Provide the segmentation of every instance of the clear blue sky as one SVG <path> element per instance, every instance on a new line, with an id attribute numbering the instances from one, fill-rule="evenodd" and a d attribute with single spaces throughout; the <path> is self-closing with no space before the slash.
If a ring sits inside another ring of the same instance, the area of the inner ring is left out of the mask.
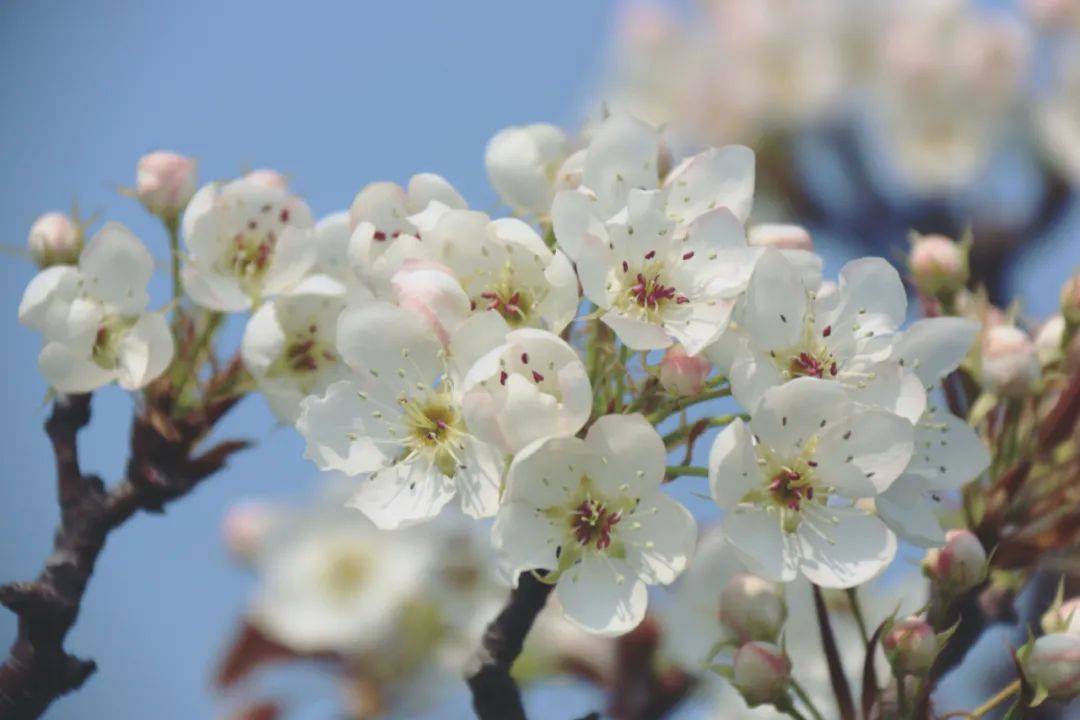
<path id="1" fill-rule="evenodd" d="M 571 124 L 580 117 L 605 49 L 615 4 L 607 0 L 548 0 L 542 3 L 470 2 L 378 2 L 282 4 L 262 2 L 114 2 L 11 2 L 0 4 L 0 188 L 0 245 L 21 246 L 32 219 L 46 210 L 65 209 L 76 196 L 84 209 L 127 223 L 160 258 L 165 256 L 163 235 L 134 202 L 117 195 L 115 187 L 132 182 L 135 162 L 143 152 L 164 147 L 199 157 L 201 178 L 227 177 L 260 165 L 285 171 L 319 215 L 345 207 L 363 184 L 376 179 L 406 180 L 413 171 L 432 170 L 447 176 L 477 208 L 495 209 L 483 172 L 482 149 L 490 134 L 508 124 L 540 120 Z M 228 563 L 217 536 L 221 516 L 232 500 L 250 495 L 306 495 L 313 476 L 295 432 L 275 427 L 260 398 L 252 398 L 229 420 L 225 431 L 259 440 L 259 449 L 240 456 L 231 468 L 160 517 L 141 515 L 110 538 L 68 644 L 72 652 L 97 659 L 100 669 L 81 692 L 56 704 L 47 717 L 179 720 L 214 716 L 220 708 L 208 688 L 209 672 L 246 599 L 247 579 Z M 5 420 L 0 440 L 0 581 L 31 577 L 46 556 L 57 515 L 51 454 L 41 427 L 46 389 L 35 368 L 38 338 L 17 324 L 15 307 L 34 268 L 21 258 L 1 256 L 0 266 L 0 329 L 12 349 L 0 355 Z M 81 436 L 84 466 L 113 480 L 122 473 L 131 400 L 113 387 L 94 397 L 94 425 Z M 1077 258 L 1076 245 L 1063 238 L 1057 249 L 1027 263 L 1024 270 L 1045 282 L 1028 297 L 1033 310 L 1049 311 L 1055 289 Z M 555 692 L 535 701 L 565 717 L 590 703 L 575 693 Z M 13 616 L 0 611 L 0 645 L 6 648 L 15 634 Z M 326 707 L 311 710 L 311 717 L 327 717 Z"/>

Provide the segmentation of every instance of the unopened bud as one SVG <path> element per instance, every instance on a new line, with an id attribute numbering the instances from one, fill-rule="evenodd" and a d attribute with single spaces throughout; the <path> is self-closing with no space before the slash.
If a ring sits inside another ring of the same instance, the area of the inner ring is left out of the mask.
<path id="1" fill-rule="evenodd" d="M 783 250 L 801 250 L 812 251 L 814 247 L 812 237 L 804 227 L 792 224 L 761 224 L 750 227 L 748 231 L 748 241 L 751 246 L 768 247 Z"/>
<path id="2" fill-rule="evenodd" d="M 734 634 L 739 641 L 775 641 L 781 631 L 787 615 L 787 608 L 782 590 L 778 585 L 751 574 L 739 574 L 732 578 L 720 594 L 719 618 L 722 625 Z"/>
<path id="3" fill-rule="evenodd" d="M 947 531 L 945 547 L 930 549 L 923 560 L 923 569 L 931 579 L 953 593 L 961 593 L 978 585 L 985 578 L 987 557 L 985 551 L 976 536 L 968 530 L 953 530 Z"/>
<path id="4" fill-rule="evenodd" d="M 689 356 L 681 345 L 674 345 L 667 350 L 660 364 L 660 382 L 666 390 L 674 395 L 691 397 L 700 394 L 704 386 L 705 381 L 711 370 L 711 366 L 708 361 L 703 355 Z"/>
<path id="5" fill-rule="evenodd" d="M 1076 596 L 1052 607 L 1041 617 L 1041 626 L 1044 632 L 1049 634 L 1066 632 L 1080 635 L 1080 596 Z"/>
<path id="6" fill-rule="evenodd" d="M 1038 378 L 1040 374 L 1040 365 L 1035 345 L 1027 333 L 1014 325 L 997 325 L 987 329 L 984 334 L 981 350 L 982 383 L 988 391 L 1004 396 L 1016 396 L 1024 394 Z"/>
<path id="7" fill-rule="evenodd" d="M 937 638 L 933 628 L 921 617 L 911 616 L 895 624 L 882 642 L 888 657 L 899 674 L 920 675 L 928 671 L 938 652 Z"/>
<path id="8" fill-rule="evenodd" d="M 1063 340 L 1066 328 L 1065 318 L 1061 315 L 1056 314 L 1045 321 L 1039 329 L 1034 340 L 1037 355 L 1041 365 L 1045 366 L 1061 359 L 1063 355 Z"/>
<path id="9" fill-rule="evenodd" d="M 1080 324 L 1080 272 L 1074 274 L 1063 284 L 1060 294 L 1060 306 L 1062 315 L 1069 324 L 1074 327 Z"/>
<path id="10" fill-rule="evenodd" d="M 42 269 L 54 265 L 77 264 L 83 245 L 82 231 L 68 216 L 59 212 L 48 212 L 37 219 L 31 227 L 28 238 L 28 247 L 35 264 Z"/>
<path id="11" fill-rule="evenodd" d="M 222 536 L 229 551 L 238 559 L 249 560 L 257 553 L 264 540 L 276 521 L 277 513 L 270 505 L 257 501 L 244 501 L 234 505 L 228 509 L 222 524 Z"/>
<path id="12" fill-rule="evenodd" d="M 1049 697 L 1060 700 L 1067 700 L 1080 695 L 1080 634 L 1068 633 L 1054 633 L 1037 638 L 1022 662 L 1023 672 L 1029 683 L 1046 691 Z"/>
<path id="13" fill-rule="evenodd" d="M 286 176 L 274 170 L 265 168 L 260 168 L 249 172 L 245 174 L 244 179 L 249 182 L 269 189 L 287 191 L 288 189 L 288 180 Z"/>
<path id="14" fill-rule="evenodd" d="M 967 282 L 969 274 L 966 248 L 950 239 L 939 234 L 913 237 L 908 259 L 909 270 L 916 285 L 923 293 L 934 296 L 944 293 L 953 293 L 963 288 Z"/>
<path id="15" fill-rule="evenodd" d="M 771 643 L 754 641 L 744 644 L 734 653 L 732 682 L 751 706 L 766 703 L 781 701 L 785 698 L 790 676 L 790 662 L 779 647 Z"/>
<path id="16" fill-rule="evenodd" d="M 186 206 L 196 190 L 196 160 L 170 151 L 155 151 L 143 156 L 138 162 L 136 172 L 136 195 L 141 203 L 152 213 L 163 218 L 175 218 Z"/>

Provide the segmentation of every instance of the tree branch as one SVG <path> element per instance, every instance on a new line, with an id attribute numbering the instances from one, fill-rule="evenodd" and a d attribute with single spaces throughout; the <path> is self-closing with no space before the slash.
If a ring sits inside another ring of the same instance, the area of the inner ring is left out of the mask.
<path id="1" fill-rule="evenodd" d="M 63 648 L 65 637 L 76 621 L 85 589 L 109 534 L 140 509 L 159 513 L 167 502 L 185 495 L 207 477 L 221 468 L 231 454 L 247 446 L 242 440 L 223 443 L 199 455 L 192 455 L 196 445 L 239 398 L 235 397 L 212 404 L 176 422 L 168 418 L 167 395 L 156 398 L 148 392 L 148 405 L 133 423 L 130 456 L 124 480 L 108 490 L 99 477 L 82 474 L 78 459 L 77 433 L 90 421 L 90 395 L 59 396 L 45 427 L 51 441 L 56 462 L 60 523 L 55 535 L 53 551 L 35 581 L 0 585 L 0 601 L 18 616 L 18 633 L 7 660 L 0 667 L 0 720 L 25 720 L 39 717 L 57 697 L 79 688 L 96 668 L 94 662 L 69 655 Z"/>
<path id="2" fill-rule="evenodd" d="M 537 616 L 544 606 L 554 586 L 543 582 L 528 571 L 519 575 L 517 587 L 512 590 L 507 602 L 496 618 L 486 629 L 480 647 L 470 663 L 466 673 L 466 679 L 473 696 L 473 704 L 479 720 L 526 720 L 519 690 L 509 671 L 522 649 L 525 639 Z"/>

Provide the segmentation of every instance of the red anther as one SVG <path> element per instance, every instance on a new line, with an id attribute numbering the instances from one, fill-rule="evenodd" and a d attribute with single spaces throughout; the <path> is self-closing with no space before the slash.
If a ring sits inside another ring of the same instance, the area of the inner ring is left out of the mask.
<path id="1" fill-rule="evenodd" d="M 623 272 L 628 272 L 629 268 L 629 263 L 625 260 L 622 261 L 622 266 Z"/>
<path id="2" fill-rule="evenodd" d="M 838 372 L 837 363 L 833 362 L 830 367 L 829 371 L 832 376 L 836 376 Z"/>
<path id="3" fill-rule="evenodd" d="M 283 208 L 280 213 L 280 219 L 282 223 L 287 223 L 290 217 L 290 212 L 288 208 Z"/>
<path id="4" fill-rule="evenodd" d="M 826 338 L 830 336 L 831 334 L 831 326 L 827 326 L 823 329 L 822 334 L 822 336 Z"/>
<path id="5" fill-rule="evenodd" d="M 544 381 L 544 376 L 533 369 L 532 374 L 533 381 L 538 383 Z"/>
<path id="6" fill-rule="evenodd" d="M 649 260 L 655 257 L 657 251 L 653 250 L 649 250 L 644 256 L 646 260 Z"/>
<path id="7" fill-rule="evenodd" d="M 817 467 L 818 465 L 817 461 L 812 460 L 808 460 L 807 463 L 809 467 Z"/>
<path id="8" fill-rule="evenodd" d="M 508 375 L 509 374 L 505 371 L 501 371 L 500 374 L 500 384 L 505 385 L 507 381 Z"/>
<path id="9" fill-rule="evenodd" d="M 691 250 L 683 254 L 682 257 L 683 260 L 689 260 L 693 257 L 695 253 Z"/>
<path id="10" fill-rule="evenodd" d="M 521 362 L 524 364 L 528 364 L 529 360 L 529 357 L 527 353 L 523 352 L 521 355 Z"/>
<path id="11" fill-rule="evenodd" d="M 373 235 L 373 239 L 377 241 L 386 241 L 387 237 L 386 233 L 382 231 L 375 231 Z"/>

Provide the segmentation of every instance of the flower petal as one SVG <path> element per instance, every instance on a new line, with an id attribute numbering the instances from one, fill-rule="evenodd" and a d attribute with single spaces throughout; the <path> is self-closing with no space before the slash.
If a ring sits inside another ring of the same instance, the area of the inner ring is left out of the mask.
<path id="1" fill-rule="evenodd" d="M 666 450 L 662 440 L 652 425 L 639 413 L 623 415 L 607 415 L 597 420 L 590 428 L 584 441 L 590 455 L 587 461 L 590 476 L 604 493 L 613 496 L 620 495 L 619 487 L 629 485 L 629 496 L 642 497 L 658 488 L 662 482 L 666 471 Z"/>
<path id="2" fill-rule="evenodd" d="M 647 605 L 647 592 L 645 584 L 630 571 L 623 562 L 593 555 L 587 553 L 581 561 L 563 573 L 557 583 L 555 593 L 561 604 L 566 618 L 589 632 L 604 636 L 614 636 L 623 634 L 633 629 L 644 619 Z"/>
<path id="3" fill-rule="evenodd" d="M 897 545 L 895 536 L 880 519 L 854 507 L 829 507 L 815 510 L 822 516 L 812 522 L 804 515 L 796 532 L 800 556 L 799 570 L 812 582 L 823 587 L 836 588 L 847 588 L 867 582 L 884 569 L 895 557 Z"/>
<path id="4" fill-rule="evenodd" d="M 817 473 L 826 484 L 834 486 L 842 494 L 849 497 L 868 497 L 884 491 L 904 470 L 912 455 L 914 444 L 914 431 L 909 421 L 892 413 L 877 409 L 869 409 L 854 414 L 831 424 L 823 433 L 814 452 L 814 459 L 818 462 Z"/>
<path id="5" fill-rule="evenodd" d="M 730 545 L 750 571 L 766 579 L 778 582 L 792 581 L 797 575 L 797 552 L 796 541 L 793 535 L 783 532 L 775 510 L 749 505 L 742 505 L 730 510 L 723 522 L 724 534 Z"/>
<path id="6" fill-rule="evenodd" d="M 659 491 L 645 498 L 621 521 L 620 526 L 625 522 L 625 529 L 619 529 L 619 538 L 625 541 L 628 547 L 627 563 L 639 568 L 639 577 L 648 584 L 670 584 L 687 566 L 696 544 L 697 530 L 694 518 L 685 507 L 663 492 Z"/>
<path id="7" fill-rule="evenodd" d="M 454 496 L 455 486 L 452 480 L 444 476 L 434 467 L 426 466 L 422 460 L 396 464 L 377 471 L 361 482 L 345 505 L 362 511 L 379 529 L 388 530 L 413 525 L 434 518 Z"/>
<path id="8" fill-rule="evenodd" d="M 708 463 L 710 492 L 713 499 L 721 508 L 726 509 L 736 506 L 746 494 L 762 485 L 762 479 L 758 464 L 752 435 L 748 426 L 742 419 L 736 419 L 717 436 L 710 451 Z"/>

